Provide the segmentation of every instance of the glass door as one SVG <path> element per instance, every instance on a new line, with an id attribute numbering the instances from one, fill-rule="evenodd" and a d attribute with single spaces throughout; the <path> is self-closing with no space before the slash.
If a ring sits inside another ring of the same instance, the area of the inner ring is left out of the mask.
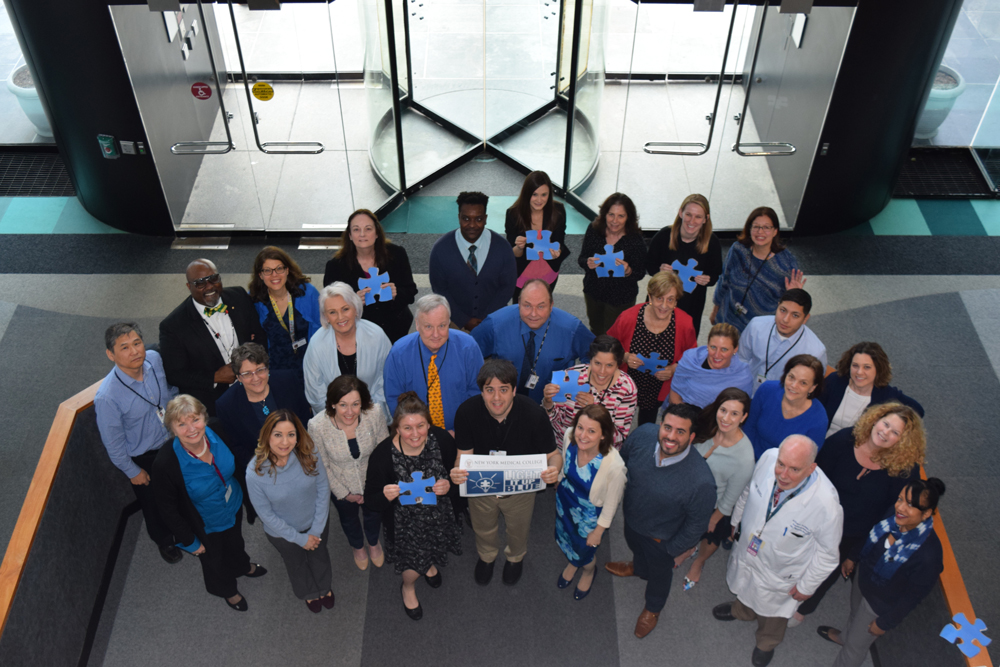
<path id="1" fill-rule="evenodd" d="M 280 11 L 251 11 L 244 5 L 183 4 L 181 13 L 151 13 L 146 6 L 111 6 L 111 10 L 160 178 L 178 232 L 211 230 L 314 231 L 344 229 L 349 213 L 359 207 L 377 209 L 399 186 L 378 181 L 369 166 L 369 133 L 350 119 L 366 116 L 365 84 L 378 82 L 375 75 L 345 81 L 339 73 L 331 23 L 331 7 L 324 3 L 285 4 Z M 380 65 L 380 59 L 373 55 L 366 64 Z"/>

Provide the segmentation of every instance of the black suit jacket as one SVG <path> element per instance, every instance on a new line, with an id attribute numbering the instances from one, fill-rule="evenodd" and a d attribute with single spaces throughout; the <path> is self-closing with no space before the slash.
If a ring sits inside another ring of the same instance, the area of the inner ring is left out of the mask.
<path id="1" fill-rule="evenodd" d="M 210 415 L 215 416 L 215 401 L 229 388 L 229 384 L 220 383 L 213 388 L 215 371 L 230 361 L 220 353 L 213 336 L 193 305 L 193 299 L 189 296 L 160 323 L 160 336 L 159 343 L 167 381 L 178 389 L 180 393 L 192 395 L 204 404 Z M 222 300 L 228 307 L 228 313 L 235 329 L 239 343 L 256 342 L 266 346 L 266 339 L 256 311 L 248 294 L 240 287 L 223 288 Z"/>

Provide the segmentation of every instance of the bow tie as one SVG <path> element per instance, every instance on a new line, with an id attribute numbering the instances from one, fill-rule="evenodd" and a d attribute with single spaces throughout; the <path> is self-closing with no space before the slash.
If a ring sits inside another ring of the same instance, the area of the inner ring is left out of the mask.
<path id="1" fill-rule="evenodd" d="M 204 310 L 205 315 L 209 317 L 216 313 L 227 313 L 227 305 L 220 301 L 220 303 L 214 307 L 205 307 Z"/>

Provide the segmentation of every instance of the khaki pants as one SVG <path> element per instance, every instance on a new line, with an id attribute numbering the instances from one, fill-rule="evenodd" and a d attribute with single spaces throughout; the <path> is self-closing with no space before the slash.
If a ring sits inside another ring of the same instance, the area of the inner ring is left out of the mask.
<path id="1" fill-rule="evenodd" d="M 470 515 L 476 539 L 476 548 L 480 559 L 488 563 L 494 562 L 499 552 L 499 514 L 503 514 L 506 527 L 507 545 L 503 552 L 507 561 L 515 563 L 523 559 L 527 550 L 527 542 L 535 501 L 535 493 L 524 493 L 504 497 L 492 496 L 477 498 L 469 498 Z"/>
<path id="2" fill-rule="evenodd" d="M 782 642 L 787 627 L 788 619 L 783 617 L 763 617 L 737 599 L 732 604 L 731 611 L 734 617 L 743 621 L 757 620 L 758 628 L 756 635 L 756 647 L 765 652 L 771 651 Z"/>

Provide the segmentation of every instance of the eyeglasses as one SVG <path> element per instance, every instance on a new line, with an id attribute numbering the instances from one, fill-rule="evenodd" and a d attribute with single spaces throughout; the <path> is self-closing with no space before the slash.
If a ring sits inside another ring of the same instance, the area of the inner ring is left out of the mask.
<path id="1" fill-rule="evenodd" d="M 220 278 L 220 274 L 216 273 L 211 275 L 191 281 L 190 282 L 191 285 L 197 288 L 203 287 L 210 283 L 215 283 L 219 282 Z"/>
<path id="2" fill-rule="evenodd" d="M 279 275 L 285 275 L 289 269 L 285 266 L 280 266 L 273 269 L 269 268 L 265 268 L 261 270 L 261 274 L 266 277 L 270 277 L 274 274 Z"/>
<path id="3" fill-rule="evenodd" d="M 772 231 L 775 229 L 773 226 L 762 226 L 756 225 L 751 227 L 751 231 L 755 232 L 759 232 Z"/>
<path id="4" fill-rule="evenodd" d="M 237 375 L 242 380 L 249 380 L 250 378 L 255 376 L 260 378 L 267 377 L 269 373 L 269 369 L 265 367 L 252 371 L 242 372 Z"/>

